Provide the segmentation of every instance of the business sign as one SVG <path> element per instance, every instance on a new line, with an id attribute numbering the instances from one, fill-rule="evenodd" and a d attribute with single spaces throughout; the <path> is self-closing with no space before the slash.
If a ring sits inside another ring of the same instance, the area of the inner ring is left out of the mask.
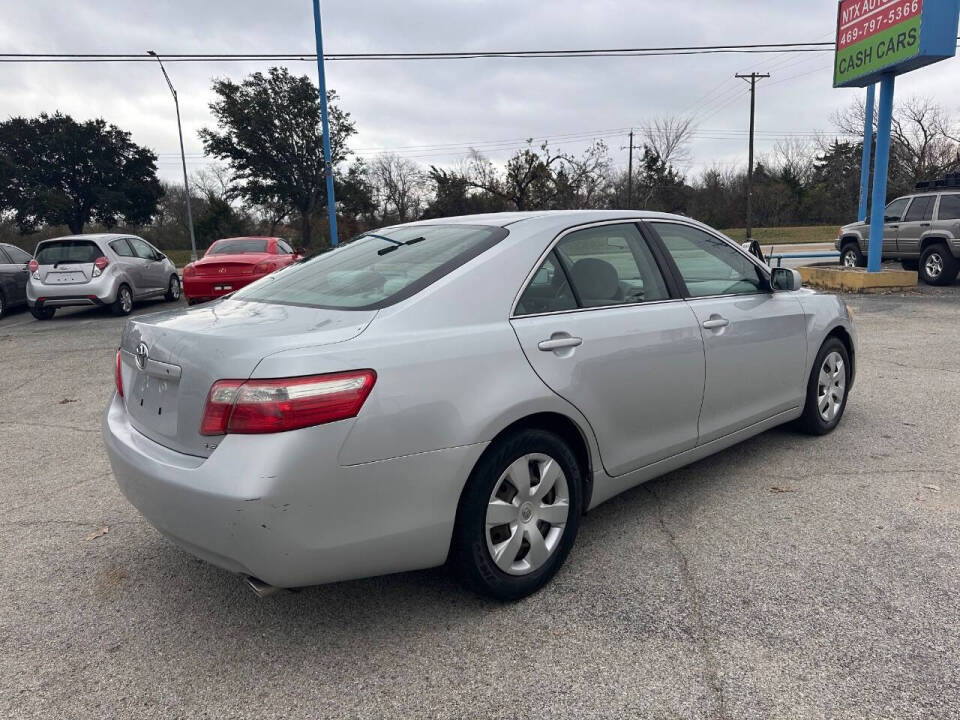
<path id="1" fill-rule="evenodd" d="M 839 4 L 834 83 L 834 87 L 863 87 L 874 84 L 884 75 L 899 75 L 954 56 L 956 52 L 958 21 L 960 17 L 960 0 L 841 0 Z"/>

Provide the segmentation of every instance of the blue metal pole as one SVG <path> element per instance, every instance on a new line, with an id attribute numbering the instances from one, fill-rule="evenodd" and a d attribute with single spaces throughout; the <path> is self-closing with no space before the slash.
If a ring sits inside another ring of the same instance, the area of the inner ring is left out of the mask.
<path id="1" fill-rule="evenodd" d="M 875 85 L 870 85 L 867 89 L 862 157 L 860 202 L 859 209 L 859 222 L 866 222 L 868 215 L 868 201 L 870 193 L 870 169 L 873 134 L 873 128 L 875 101 Z"/>
<path id="2" fill-rule="evenodd" d="M 877 143 L 876 152 L 869 238 L 868 272 L 880 272 L 883 246 L 884 214 L 886 203 L 887 185 L 895 79 L 893 74 L 883 75 L 880 85 L 878 113 Z"/>
<path id="3" fill-rule="evenodd" d="M 322 37 L 320 7 L 319 0 L 313 0 L 319 84 L 319 89 L 321 104 L 321 109 L 326 185 L 331 244 L 334 248 L 338 243 L 338 237 L 335 199 L 328 113 Z"/>

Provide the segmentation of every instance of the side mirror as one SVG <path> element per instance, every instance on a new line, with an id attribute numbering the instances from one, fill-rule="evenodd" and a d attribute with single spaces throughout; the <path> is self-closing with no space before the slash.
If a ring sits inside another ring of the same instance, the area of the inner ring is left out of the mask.
<path id="1" fill-rule="evenodd" d="M 773 291 L 792 291 L 799 290 L 802 286 L 802 278 L 799 272 L 794 269 L 780 267 L 773 268 L 770 279 L 770 284 Z"/>
<path id="2" fill-rule="evenodd" d="M 294 249 L 294 254 L 302 257 L 306 257 L 307 253 L 307 252 L 306 248 L 300 247 Z"/>
<path id="3" fill-rule="evenodd" d="M 751 241 L 742 243 L 741 246 L 747 252 L 766 264 L 766 259 L 763 254 L 761 246 L 757 240 L 751 240 Z"/>

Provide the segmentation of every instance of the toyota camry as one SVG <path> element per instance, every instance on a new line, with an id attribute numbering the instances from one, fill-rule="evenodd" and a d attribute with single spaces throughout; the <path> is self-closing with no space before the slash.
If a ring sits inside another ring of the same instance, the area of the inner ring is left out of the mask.
<path id="1" fill-rule="evenodd" d="M 127 323 L 115 361 L 116 391 L 103 417 L 103 434 L 115 476 L 123 493 L 160 532 L 189 552 L 246 578 L 256 590 L 289 588 L 449 564 L 469 588 L 505 601 L 529 595 L 551 580 L 573 547 L 582 514 L 625 490 L 787 422 L 815 436 L 831 432 L 841 420 L 855 374 L 856 333 L 846 306 L 837 297 L 802 289 L 797 271 L 769 266 L 713 229 L 688 218 L 647 212 L 565 211 L 447 218 L 378 229 L 305 263 L 291 265 L 208 305 L 136 317 Z"/>

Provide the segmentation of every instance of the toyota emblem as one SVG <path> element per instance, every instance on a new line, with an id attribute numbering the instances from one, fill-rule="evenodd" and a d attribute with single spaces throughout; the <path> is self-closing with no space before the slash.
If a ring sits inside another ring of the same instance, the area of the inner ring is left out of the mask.
<path id="1" fill-rule="evenodd" d="M 142 342 L 136 347 L 135 357 L 136 365 L 141 371 L 144 370 L 148 359 L 148 346 Z"/>

